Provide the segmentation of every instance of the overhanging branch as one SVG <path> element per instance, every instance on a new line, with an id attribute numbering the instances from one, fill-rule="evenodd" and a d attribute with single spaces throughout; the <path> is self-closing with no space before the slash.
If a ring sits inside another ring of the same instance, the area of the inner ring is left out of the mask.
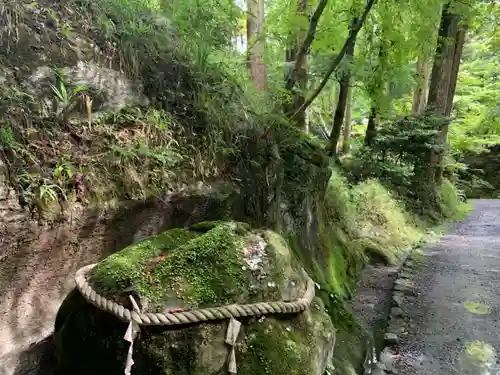
<path id="1" fill-rule="evenodd" d="M 297 111 L 293 114 L 292 118 L 298 114 L 306 110 L 312 103 L 320 93 L 326 85 L 329 79 L 333 73 L 338 67 L 352 43 L 352 41 L 356 39 L 357 35 L 362 27 L 370 11 L 377 0 L 368 0 L 361 16 L 356 23 L 350 30 L 347 38 L 339 54 L 335 58 L 332 62 L 329 68 L 320 84 L 314 91 L 310 97 L 305 101 Z"/>
<path id="2" fill-rule="evenodd" d="M 313 14 L 310 19 L 308 31 L 306 37 L 302 43 L 296 57 L 295 58 L 295 62 L 292 71 L 288 75 L 285 84 L 285 89 L 290 90 L 294 87 L 297 81 L 297 72 L 300 68 L 303 59 L 307 54 L 314 39 L 319 20 L 329 0 L 320 0 L 317 5 Z"/>

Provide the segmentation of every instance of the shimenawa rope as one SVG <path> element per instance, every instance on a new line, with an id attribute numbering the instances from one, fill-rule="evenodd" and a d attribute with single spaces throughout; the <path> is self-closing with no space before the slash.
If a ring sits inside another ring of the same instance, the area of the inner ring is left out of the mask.
<path id="1" fill-rule="evenodd" d="M 97 264 L 91 264 L 78 270 L 75 275 L 76 287 L 88 302 L 101 309 L 111 313 L 121 320 L 126 322 L 135 321 L 137 324 L 145 326 L 160 325 L 170 326 L 243 317 L 258 316 L 272 314 L 289 314 L 298 313 L 306 310 L 310 305 L 315 295 L 315 284 L 309 277 L 306 291 L 301 298 L 291 302 L 278 301 L 276 302 L 262 302 L 250 304 L 239 304 L 229 305 L 211 308 L 198 309 L 180 312 L 170 313 L 155 313 L 141 312 L 130 310 L 122 305 L 110 300 L 99 294 L 91 287 L 86 278 L 87 275 Z"/>

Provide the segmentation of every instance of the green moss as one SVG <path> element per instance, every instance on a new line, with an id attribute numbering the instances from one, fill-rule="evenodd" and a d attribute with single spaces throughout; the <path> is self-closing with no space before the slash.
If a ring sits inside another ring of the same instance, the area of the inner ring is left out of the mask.
<path id="1" fill-rule="evenodd" d="M 147 239 L 137 244 L 132 245 L 104 260 L 92 272 L 90 281 L 99 292 L 106 294 L 119 293 L 127 288 L 132 287 L 151 303 L 150 308 L 157 309 L 170 300 L 182 301 L 183 307 L 197 307 L 207 305 L 218 305 L 235 302 L 235 298 L 245 295 L 247 282 L 240 251 L 244 243 L 243 236 L 246 232 L 243 226 L 225 223 L 209 223 L 204 234 L 182 229 L 173 229 Z"/>
<path id="2" fill-rule="evenodd" d="M 158 265 L 152 274 L 155 285 L 156 292 L 161 294 L 165 286 L 181 291 L 176 297 L 182 298 L 189 304 L 193 306 L 210 305 L 218 305 L 231 302 L 237 296 L 244 294 L 247 279 L 239 251 L 243 244 L 243 240 L 236 232 L 234 227 L 227 224 L 220 224 L 203 235 L 192 240 L 179 247 L 166 261 Z"/>
<path id="3" fill-rule="evenodd" d="M 321 142 L 316 138 L 287 123 L 276 124 L 275 131 L 279 145 L 280 150 L 283 155 L 288 153 L 297 155 L 302 159 L 316 166 L 326 168 L 329 163 L 329 159 Z"/>
<path id="4" fill-rule="evenodd" d="M 478 302 L 471 301 L 467 301 L 463 303 L 465 308 L 470 312 L 474 314 L 481 315 L 488 315 L 491 311 L 491 307 L 485 304 Z"/>
<path id="5" fill-rule="evenodd" d="M 362 330 L 359 326 L 355 326 L 350 329 L 340 329 L 337 334 L 337 338 L 332 361 L 335 368 L 334 374 L 338 375 L 355 374 L 363 373 L 362 370 L 364 359 L 367 340 L 367 333 Z"/>
<path id="6" fill-rule="evenodd" d="M 218 221 L 205 221 L 194 224 L 189 227 L 189 229 L 193 231 L 205 233 L 210 230 L 223 223 L 225 222 L 220 220 Z M 244 234 L 251 229 L 251 228 L 250 224 L 237 222 L 238 223 L 234 223 L 235 225 L 235 232 L 242 235 Z"/>
<path id="7" fill-rule="evenodd" d="M 381 263 L 382 264 L 389 265 L 396 264 L 398 258 L 394 252 L 388 251 L 380 244 L 376 242 L 369 238 L 361 238 L 357 240 L 359 245 L 363 249 L 364 253 L 368 259 L 368 263 L 373 264 Z"/>
<path id="8" fill-rule="evenodd" d="M 192 225 L 188 228 L 191 230 L 204 233 L 214 228 L 222 222 L 220 221 L 203 221 L 205 222 L 200 222 Z"/>
<path id="9" fill-rule="evenodd" d="M 254 325 L 248 334 L 245 349 L 237 350 L 242 358 L 238 358 L 236 362 L 240 365 L 239 372 L 242 375 L 258 375 L 273 374 L 299 375 L 310 374 L 314 372 L 312 366 L 315 362 L 311 359 L 312 355 L 311 334 L 306 324 L 300 324 L 300 320 L 306 318 L 302 316 L 297 318 L 297 322 L 289 327 L 272 318 L 265 319 L 264 322 Z"/>
<path id="10" fill-rule="evenodd" d="M 101 293 L 108 294 L 120 292 L 131 286 L 135 287 L 143 296 L 147 296 L 149 287 L 147 277 L 144 271 L 144 267 L 148 261 L 163 254 L 167 254 L 189 240 L 196 238 L 198 234 L 182 229 L 172 229 L 157 235 L 152 236 L 136 244 L 131 245 L 105 259 L 92 270 L 90 280 L 94 287 L 98 289 Z"/>

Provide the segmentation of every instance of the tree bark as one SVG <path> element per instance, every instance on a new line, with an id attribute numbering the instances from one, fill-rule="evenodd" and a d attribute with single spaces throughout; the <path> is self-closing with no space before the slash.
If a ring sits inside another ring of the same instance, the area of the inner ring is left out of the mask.
<path id="1" fill-rule="evenodd" d="M 446 4 L 443 8 L 442 13 L 434 62 L 432 70 L 428 99 L 428 107 L 434 107 L 436 114 L 444 116 L 448 103 L 448 97 L 450 89 L 451 74 L 455 47 L 455 40 L 460 16 L 449 12 L 450 5 Z"/>
<path id="2" fill-rule="evenodd" d="M 353 91 L 351 87 L 348 93 L 348 97 L 347 101 L 346 112 L 344 122 L 343 131 L 342 152 L 343 156 L 349 152 L 350 144 L 349 145 L 351 128 L 352 117 L 353 95 Z"/>
<path id="3" fill-rule="evenodd" d="M 455 38 L 453 49 L 454 48 L 451 66 L 450 79 L 447 96 L 447 100 L 445 109 L 444 116 L 449 117 L 451 116 L 454 96 L 456 88 L 460 63 L 467 30 L 466 26 L 459 23 Z M 443 152 L 437 154 L 437 159 L 435 175 L 435 180 L 437 184 L 441 184 L 444 170 L 442 163 L 444 155 Z M 449 126 L 447 121 L 440 131 L 440 141 L 442 145 L 446 145 Z"/>
<path id="4" fill-rule="evenodd" d="M 346 109 L 348 96 L 350 90 L 351 70 L 350 65 L 341 76 L 339 94 L 336 109 L 334 115 L 332 130 L 330 135 L 329 150 L 329 156 L 338 156 L 338 145 L 340 137 Z M 345 57 L 349 65 L 353 59 L 356 40 L 356 37 L 350 39 L 345 53 Z M 359 19 L 354 18 L 351 23 L 350 30 L 352 30 L 356 25 Z"/>
<path id="5" fill-rule="evenodd" d="M 465 33 L 460 30 L 460 15 L 451 13 L 450 10 L 450 4 L 446 4 L 443 8 L 438 36 L 438 40 L 429 89 L 428 103 L 428 107 L 433 109 L 436 114 L 440 116 L 447 117 L 450 115 L 456 83 Z M 439 185 L 442 180 L 442 174 L 443 170 L 442 163 L 444 154 L 441 152 L 431 152 L 428 168 L 428 182 Z M 448 131 L 448 125 L 445 125 L 440 131 L 439 142 L 444 146 L 445 145 Z"/>
<path id="6" fill-rule="evenodd" d="M 264 23 L 264 0 L 247 0 L 247 42 L 249 46 L 248 49 L 248 65 L 252 79 L 254 82 L 258 92 L 266 91 L 267 83 L 267 70 L 263 61 L 263 57 L 265 45 L 265 37 L 262 32 Z"/>
<path id="7" fill-rule="evenodd" d="M 416 80 L 417 85 L 414 92 L 412 110 L 413 114 L 419 114 L 423 113 L 426 107 L 429 90 L 430 78 L 431 73 L 436 50 L 429 46 L 436 46 L 440 19 L 437 19 L 434 28 L 428 37 L 430 38 L 429 43 L 426 43 L 420 46 L 419 51 L 419 57 L 417 61 L 416 72 Z M 438 12 L 442 10 L 442 6 L 439 6 Z"/>
<path id="8" fill-rule="evenodd" d="M 446 116 L 450 116 L 452 111 L 453 103 L 458 77 L 459 70 L 463 49 L 468 28 L 467 25 L 458 23 L 458 30 L 456 34 L 453 60 L 451 72 L 450 83 L 447 105 L 445 113 Z"/>
<path id="9" fill-rule="evenodd" d="M 292 70 L 287 75 L 285 83 L 285 89 L 291 90 L 297 82 L 297 74 L 301 69 L 303 60 L 309 53 L 310 48 L 315 36 L 319 20 L 329 0 L 320 0 L 317 5 L 310 19 L 308 31 L 296 54 Z M 297 13 L 302 13 L 307 9 L 307 4 L 304 0 L 299 0 L 299 3 Z"/>
<path id="10" fill-rule="evenodd" d="M 366 146 L 372 146 L 377 132 L 377 108 L 373 102 L 371 108 L 368 122 L 364 142 Z"/>
<path id="11" fill-rule="evenodd" d="M 377 134 L 378 120 L 381 110 L 381 100 L 385 99 L 389 100 L 385 87 L 384 76 L 384 72 L 386 71 L 388 46 L 384 37 L 384 33 L 382 29 L 382 34 L 380 37 L 380 42 L 378 54 L 378 65 L 375 70 L 372 85 L 369 91 L 371 99 L 371 106 L 369 118 L 365 135 L 364 144 L 367 146 L 372 146 Z"/>
<path id="12" fill-rule="evenodd" d="M 298 116 L 292 116 L 296 113 L 297 109 L 301 107 L 305 101 L 305 93 L 307 89 L 307 80 L 308 58 L 307 54 L 300 53 L 302 46 L 301 41 L 302 32 L 299 32 L 299 35 L 295 35 L 291 37 L 289 42 L 290 44 L 286 51 L 286 64 L 288 67 L 291 63 L 294 66 L 292 72 L 285 72 L 285 88 L 289 84 L 291 75 L 293 74 L 293 84 L 289 90 L 291 94 L 291 102 L 284 104 L 284 111 L 286 116 L 299 128 L 306 131 L 306 116 L 305 111 L 301 112 Z M 307 15 L 307 10 L 308 0 L 297 0 L 297 7 L 296 12 L 300 15 Z"/>
<path id="13" fill-rule="evenodd" d="M 417 86 L 415 89 L 413 99 L 412 112 L 415 114 L 420 114 L 424 111 L 426 104 L 429 87 L 429 81 L 431 70 L 431 63 L 428 61 L 427 56 L 422 56 L 418 58 L 416 70 L 417 80 Z"/>

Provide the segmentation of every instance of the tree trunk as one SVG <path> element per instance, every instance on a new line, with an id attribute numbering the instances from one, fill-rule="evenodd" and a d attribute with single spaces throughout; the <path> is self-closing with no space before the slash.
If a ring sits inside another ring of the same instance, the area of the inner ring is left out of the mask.
<path id="1" fill-rule="evenodd" d="M 385 42 L 384 33 L 382 33 L 378 54 L 378 65 L 375 71 L 372 86 L 370 90 L 371 104 L 370 114 L 365 135 L 364 145 L 368 146 L 372 146 L 377 133 L 377 124 L 382 105 L 381 100 L 385 99 L 389 100 L 388 96 L 386 93 L 384 78 L 384 73 L 386 69 L 387 59 L 387 52 L 388 46 Z"/>
<path id="2" fill-rule="evenodd" d="M 447 118 L 451 116 L 453 101 L 456 88 L 460 63 L 467 30 L 467 26 L 459 24 L 455 37 L 453 49 L 454 49 L 451 68 L 449 88 L 447 96 L 447 101 L 444 114 Z M 443 163 L 443 151 L 437 155 L 437 162 L 435 174 L 435 180 L 437 184 L 441 184 L 444 170 L 442 163 Z M 448 127 L 448 122 L 446 122 L 440 132 L 440 141 L 442 145 L 446 145 L 447 141 Z"/>
<path id="3" fill-rule="evenodd" d="M 299 40 L 297 46 L 297 51 L 295 54 L 295 60 L 293 65 L 285 78 L 285 90 L 291 90 L 296 83 L 298 70 L 301 68 L 302 64 L 301 64 L 303 57 L 308 55 L 311 45 L 314 40 L 319 20 L 329 0 L 319 0 L 313 13 L 309 20 L 309 26 L 304 39 L 301 44 Z M 307 0 L 298 0 L 297 14 L 304 14 L 307 8 Z"/>
<path id="4" fill-rule="evenodd" d="M 310 131 L 310 115 L 309 111 L 305 111 L 304 114 L 304 125 L 303 130 L 307 133 L 311 132 Z"/>
<path id="5" fill-rule="evenodd" d="M 445 115 L 448 104 L 448 98 L 450 90 L 451 76 L 455 46 L 455 42 L 460 16 L 449 12 L 449 4 L 446 4 L 443 8 L 434 62 L 432 72 L 428 98 L 428 106 L 433 108 L 438 115 Z"/>
<path id="6" fill-rule="evenodd" d="M 377 109 L 374 103 L 372 103 L 372 107 L 371 108 L 368 122 L 365 136 L 365 140 L 364 142 L 366 146 L 372 146 L 377 132 Z"/>
<path id="7" fill-rule="evenodd" d="M 448 3 L 443 7 L 437 45 L 429 90 L 428 103 L 428 107 L 432 108 L 437 115 L 447 117 L 451 112 L 451 108 L 455 89 L 463 43 L 465 36 L 465 31 L 461 33 L 459 25 L 460 15 L 449 12 L 450 5 Z M 431 183 L 440 184 L 442 179 L 442 170 L 443 152 L 432 152 L 430 156 L 427 179 Z M 445 145 L 449 126 L 445 125 L 440 130 L 440 141 L 443 146 Z"/>
<path id="8" fill-rule="evenodd" d="M 453 60 L 450 80 L 450 84 L 448 96 L 448 100 L 445 115 L 450 116 L 452 111 L 453 103 L 457 82 L 459 70 L 463 48 L 464 45 L 468 27 L 464 24 L 459 24 L 458 30 L 456 34 Z"/>
<path id="9" fill-rule="evenodd" d="M 306 131 L 306 115 L 304 110 L 297 114 L 299 108 L 301 108 L 305 101 L 305 95 L 307 88 L 307 80 L 308 58 L 307 53 L 300 53 L 302 45 L 301 41 L 303 36 L 307 31 L 303 30 L 289 40 L 290 45 L 286 52 L 286 65 L 292 67 L 290 71 L 285 72 L 285 88 L 289 88 L 292 97 L 290 103 L 285 103 L 284 108 L 285 115 L 299 128 Z M 308 0 L 298 0 L 296 13 L 300 15 L 307 15 Z M 291 76 L 292 74 L 294 85 L 289 87 Z"/>
<path id="10" fill-rule="evenodd" d="M 351 127 L 352 117 L 353 95 L 353 91 L 351 87 L 348 93 L 346 112 L 344 122 L 343 133 L 342 152 L 343 156 L 349 152 L 349 146 Z"/>
<path id="11" fill-rule="evenodd" d="M 412 110 L 414 114 L 421 114 L 425 108 L 428 93 L 429 85 L 429 81 L 431 70 L 431 64 L 428 60 L 426 56 L 422 56 L 418 58 L 416 70 L 417 80 L 417 86 L 414 92 Z"/>
<path id="12" fill-rule="evenodd" d="M 344 119 L 350 88 L 351 72 L 351 67 L 349 66 L 341 76 L 339 94 L 336 109 L 334 115 L 332 131 L 330 135 L 329 152 L 329 156 L 337 156 L 338 152 L 338 144 Z M 356 40 L 356 37 L 350 39 L 349 43 L 346 49 L 345 57 L 349 65 L 353 59 Z M 351 23 L 350 30 L 358 23 L 358 19 L 354 18 Z"/>
<path id="13" fill-rule="evenodd" d="M 248 54 L 248 65 L 252 79 L 253 80 L 258 91 L 261 92 L 265 90 L 267 85 L 267 70 L 263 61 L 263 57 L 265 45 L 265 37 L 262 32 L 264 23 L 264 0 L 247 0 L 247 32 Z"/>
<path id="14" fill-rule="evenodd" d="M 435 48 L 429 46 L 436 46 L 438 34 L 439 22 L 441 20 L 437 19 L 435 25 L 433 32 L 432 30 L 432 35 L 429 35 L 430 39 L 428 43 L 423 44 L 419 49 L 419 57 L 417 61 L 416 72 L 416 81 L 417 85 L 414 92 L 412 111 L 415 114 L 422 114 L 426 107 L 429 90 L 430 77 L 433 64 L 433 60 L 435 56 Z M 441 11 L 441 5 L 437 11 Z"/>

